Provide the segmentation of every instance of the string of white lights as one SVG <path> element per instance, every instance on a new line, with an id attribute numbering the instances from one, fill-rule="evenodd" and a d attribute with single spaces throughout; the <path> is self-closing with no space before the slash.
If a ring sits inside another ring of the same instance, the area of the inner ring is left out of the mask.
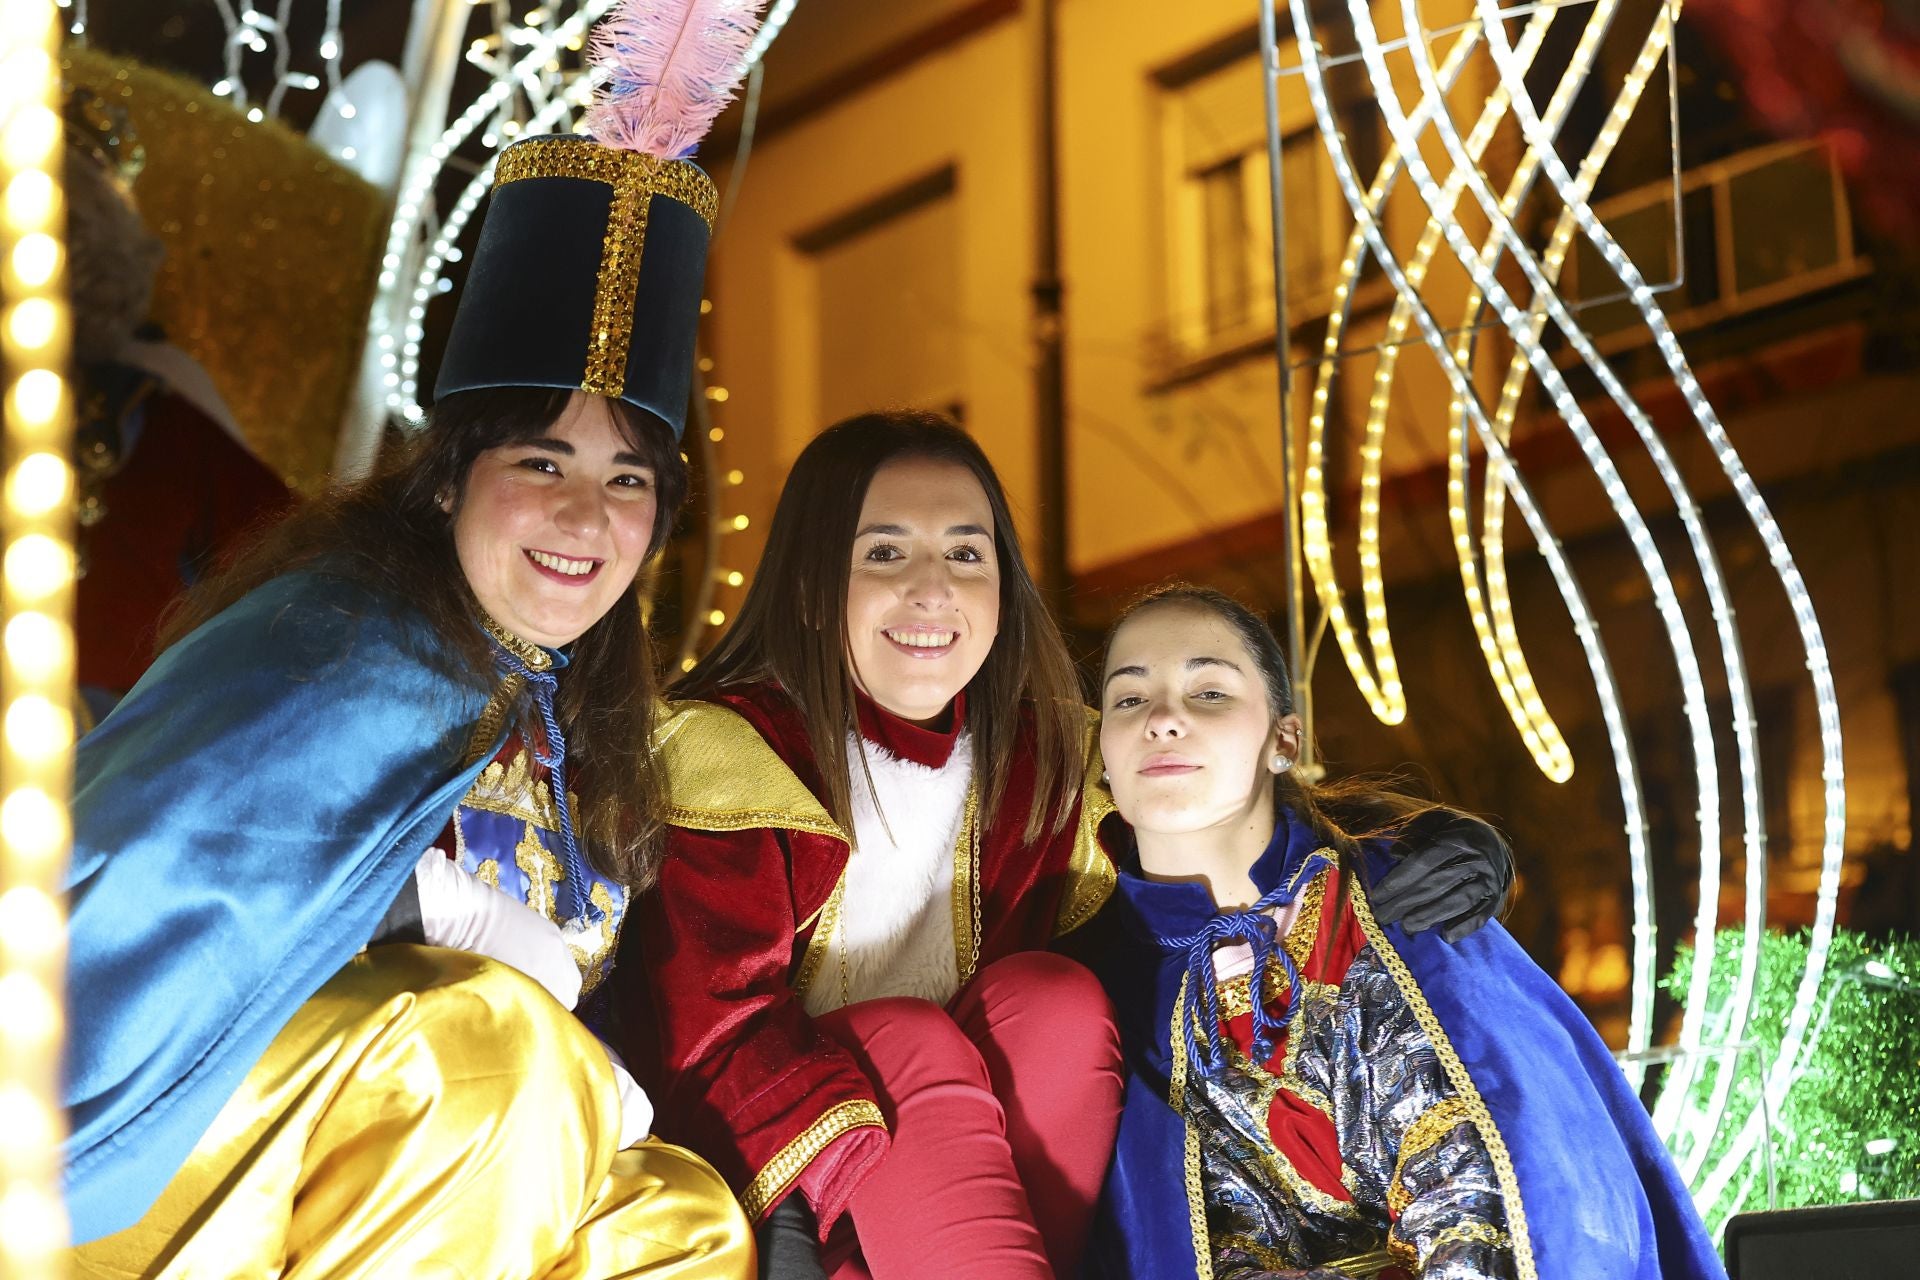
<path id="1" fill-rule="evenodd" d="M 1554 781 L 1565 781 L 1572 773 L 1573 761 L 1552 718 L 1547 714 L 1521 655 L 1504 656 L 1496 643 L 1467 532 L 1464 486 L 1456 459 L 1466 440 L 1456 415 L 1450 440 L 1449 515 L 1473 627 L 1497 691 L 1538 766 Z M 1392 382 L 1409 319 L 1405 298 L 1397 296 L 1386 330 L 1380 342 L 1366 431 L 1374 452 L 1363 455 L 1363 467 L 1375 473 L 1374 494 L 1378 494 L 1379 444 L 1387 422 Z M 1506 112 L 1504 86 L 1495 86 L 1467 143 L 1477 162 Z M 1420 289 L 1441 236 L 1437 223 L 1430 218 L 1413 255 L 1404 266 L 1414 289 Z M 1543 40 L 1554 13 L 1542 9 L 1530 18 L 1519 48 L 1529 62 Z M 1369 196 L 1376 210 L 1381 207 L 1374 190 L 1383 194 L 1400 168 L 1397 147 L 1392 147 L 1384 164 Z M 1357 229 L 1351 236 L 1341 278 L 1357 282 L 1362 241 Z M 1327 382 L 1342 335 L 1330 326 L 1321 382 Z M 1452 86 L 1455 53 L 1464 41 L 1457 43 L 1436 75 L 1440 85 Z M 1417 132 L 1425 129 L 1429 100 L 1423 95 L 1410 118 Z M 1324 401 L 1317 397 L 1309 432 L 1311 449 L 1323 421 Z M 1461 178 L 1449 178 L 1446 199 L 1456 202 Z M 1383 609 L 1378 638 L 1386 642 L 1387 630 Z M 1373 528 L 1377 539 L 1378 500 L 1372 506 Z M 1362 561 L 1362 575 L 1381 576 Z M 1367 507 L 1362 507 L 1362 533 L 1366 532 Z"/>
<path id="2" fill-rule="evenodd" d="M 1513 467 L 1504 442 L 1493 430 L 1491 417 L 1467 371 L 1451 355 L 1445 333 L 1423 297 L 1411 288 L 1402 266 L 1389 247 L 1374 211 L 1368 206 L 1328 96 L 1306 0 L 1289 0 L 1311 103 L 1338 182 L 1361 233 L 1395 291 L 1407 299 L 1424 341 L 1436 355 L 1457 399 L 1465 406 L 1491 462 L 1502 465 L 1508 493 L 1521 513 L 1568 607 L 1600 704 L 1610 742 L 1617 744 L 1613 759 L 1627 813 L 1643 812 L 1638 772 L 1627 729 L 1623 703 L 1605 647 L 1577 579 L 1521 473 Z M 1629 839 L 1645 834 L 1628 831 Z"/>
<path id="3" fill-rule="evenodd" d="M 1408 149 L 1416 146 L 1387 67 L 1371 12 L 1362 0 L 1348 0 L 1348 10 L 1389 131 L 1407 154 L 1408 168 L 1425 203 L 1442 223 L 1447 242 L 1529 361 L 1556 410 L 1569 427 L 1619 519 L 1652 590 L 1655 606 L 1681 678 L 1683 703 L 1690 734 L 1697 790 L 1702 884 L 1719 884 L 1720 828 L 1716 751 L 1703 681 L 1688 624 L 1673 583 L 1652 533 L 1612 460 L 1548 352 L 1525 331 L 1523 315 L 1494 275 L 1483 267 L 1459 225 L 1440 202 L 1440 189 L 1422 157 Z M 1487 180 L 1466 157 L 1456 128 L 1444 117 L 1436 121 L 1436 136 L 1521 268 L 1539 289 L 1531 257 L 1510 220 L 1504 220 Z M 1717 893 L 1708 894 L 1695 920 L 1695 945 L 1700 964 L 1711 969 Z M 1703 982 L 1691 991 L 1682 1024 L 1682 1042 L 1694 1044 L 1707 990 Z M 1543 301 L 1576 346 L 1585 338 L 1549 289 Z M 1417 54 L 1411 63 L 1426 92 L 1433 92 L 1431 62 Z M 1517 112 L 1526 96 L 1524 80 L 1503 70 Z M 1409 30 L 1419 30 L 1414 0 L 1405 0 L 1401 8 Z M 1527 136 L 1530 146 L 1552 148 L 1545 128 Z M 1595 371 L 1604 383 L 1608 375 L 1604 369 Z"/>
<path id="4" fill-rule="evenodd" d="M 16 1280 L 52 1280 L 66 1274 L 69 1227 L 61 1196 L 60 1150 L 67 1124 L 59 1102 L 67 925 L 62 886 L 69 850 L 74 681 L 71 428 L 74 399 L 67 378 L 71 321 L 67 298 L 61 85 L 58 60 L 63 24 L 52 0 L 0 0 L 0 321 L 0 386 L 3 390 L 6 468 L 3 511 L 4 567 L 0 574 L 0 688 L 5 691 L 0 733 L 0 1274 Z"/>
<path id="5" fill-rule="evenodd" d="M 1723 578 L 1694 505 L 1675 496 L 1689 540 L 1702 564 L 1702 576 L 1725 662 L 1742 786 L 1746 894 L 1739 972 L 1715 1038 L 1719 1044 L 1742 1039 L 1758 972 L 1760 934 L 1764 927 L 1765 882 L 1764 827 L 1750 686 Z M 1572 191 L 1560 193 L 1564 203 L 1540 265 L 1548 284 L 1557 283 L 1577 224 L 1571 206 L 1585 205 L 1599 175 L 1671 43 L 1672 13 L 1662 8 L 1581 166 Z M 1684 1124 L 1681 1117 L 1698 1056 L 1686 1055 L 1675 1061 L 1655 1121 L 1680 1156 L 1683 1173 L 1694 1178 L 1729 1096 L 1738 1065 L 1724 1055 L 1714 1056 L 1715 1079 L 1706 1109 L 1695 1109 Z M 1510 361 L 1495 422 L 1510 431 L 1528 374 L 1526 360 L 1516 351 Z M 1489 476 L 1484 537 L 1491 580 L 1502 554 L 1500 493 Z M 1628 414 L 1671 489 L 1679 476 L 1665 447 L 1645 416 L 1634 409 Z M 1531 182 L 1542 166 L 1532 146 L 1501 204 L 1510 218 L 1518 204 L 1520 182 Z M 1655 958 L 1651 947 L 1636 947 L 1634 966 L 1636 994 L 1650 988 Z M 1548 318 L 1544 302 L 1537 296 L 1527 319 L 1531 336 L 1538 342 Z M 1490 230 L 1481 250 L 1482 265 L 1491 266 L 1501 254 L 1500 237 Z M 1480 309 L 1477 292 L 1469 297 L 1469 315 Z M 1558 124 L 1550 110 L 1543 121 L 1557 132 Z M 1630 1039 L 1629 1052 L 1645 1048 Z M 1708 895 L 1718 901 L 1717 883 Z"/>
<path id="6" fill-rule="evenodd" d="M 1348 615 L 1332 554 L 1324 464 L 1326 421 L 1335 379 L 1343 359 L 1342 344 L 1364 259 L 1365 241 L 1357 229 L 1350 235 L 1336 279 L 1308 418 L 1305 467 L 1300 499 L 1303 556 L 1325 616 L 1354 681 L 1379 721 L 1390 725 L 1402 722 L 1407 708 L 1387 625 L 1384 584 L 1378 547 L 1381 437 L 1370 417 L 1368 435 L 1361 451 L 1363 470 L 1359 533 L 1362 592 L 1376 677 Z M 1467 27 L 1450 48 L 1439 79 L 1450 88 L 1466 65 L 1480 38 L 1476 27 Z M 1370 213 L 1381 209 L 1401 169 L 1397 149 L 1390 148 L 1365 199 Z M 1416 106 L 1415 117 L 1423 122 L 1443 105 L 1425 96 Z"/>
<path id="7" fill-rule="evenodd" d="M 1768 1076 L 1766 1088 L 1772 1108 L 1779 1109 L 1798 1067 L 1798 1055 L 1819 989 L 1835 922 L 1845 839 L 1845 790 L 1837 696 L 1823 634 L 1803 578 L 1766 500 L 1752 480 L 1691 369 L 1644 276 L 1582 201 L 1565 205 L 1646 318 L 1657 348 L 1767 551 L 1768 558 L 1789 598 L 1814 690 L 1822 745 L 1825 816 L 1822 861 L 1806 970 L 1799 985 L 1783 1041 Z M 1556 154 L 1543 157 L 1555 191 L 1570 191 L 1575 184 Z M 1501 34 L 1489 41 L 1489 48 L 1505 76 L 1513 50 Z M 1523 136 L 1532 137 L 1540 128 L 1538 117 L 1524 110 L 1519 113 Z M 1736 715 L 1736 733 L 1752 734 L 1751 712 Z M 1757 1107 L 1742 1131 L 1758 1125 L 1763 1120 Z M 1678 0 L 1666 8 L 1667 21 L 1678 15 Z M 1747 856 L 1764 857 L 1764 847 Z"/>

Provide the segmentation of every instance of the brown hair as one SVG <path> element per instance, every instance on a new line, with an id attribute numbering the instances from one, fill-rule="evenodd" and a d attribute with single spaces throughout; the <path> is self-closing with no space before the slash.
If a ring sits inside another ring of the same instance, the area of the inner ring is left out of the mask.
<path id="1" fill-rule="evenodd" d="M 303 568 L 359 583 L 424 615 L 439 648 L 426 656 L 455 680 L 488 691 L 499 682 L 490 643 L 476 622 L 483 612 L 458 563 L 450 518 L 438 498 L 451 493 L 456 510 L 473 463 L 485 450 L 537 440 L 563 414 L 571 391 L 509 387 L 449 394 L 434 406 L 426 430 L 402 447 L 388 450 L 377 473 L 350 487 L 322 496 L 270 530 L 228 567 L 197 586 L 169 615 L 158 645 L 164 649 L 271 578 Z M 665 785 L 649 752 L 658 680 L 636 585 L 570 647 L 570 665 L 560 683 L 556 709 L 568 746 L 570 780 L 581 792 L 581 839 L 596 867 L 637 890 L 651 883 L 664 847 Z M 686 466 L 663 422 L 621 401 L 607 400 L 615 426 L 654 472 L 657 504 L 649 555 L 661 551 L 686 492 Z"/>
<path id="2" fill-rule="evenodd" d="M 772 680 L 795 702 L 803 717 L 826 795 L 819 797 L 836 821 L 851 830 L 851 779 L 844 738 L 856 729 L 856 689 L 848 660 L 847 602 L 854 540 L 868 487 L 881 466 L 901 458 L 931 459 L 963 466 L 981 483 L 993 515 L 993 539 L 1001 576 L 999 631 L 982 666 L 967 686 L 966 719 L 973 737 L 983 822 L 992 822 L 1005 793 L 1024 705 L 1033 719 L 1034 791 L 1024 830 L 1028 841 L 1063 828 L 1075 808 L 1084 761 L 1084 713 L 1074 667 L 1025 561 L 1003 488 L 985 454 L 966 432 L 945 415 L 913 411 L 866 413 L 838 423 L 817 436 L 797 457 L 773 515 L 765 553 L 738 616 L 717 648 L 673 688 L 675 695 L 699 698 L 728 686 Z"/>
<path id="3" fill-rule="evenodd" d="M 1339 852 L 1343 865 L 1357 873 L 1363 870 L 1358 847 L 1361 840 L 1398 833 L 1411 819 L 1443 807 L 1384 785 L 1379 780 L 1359 777 L 1321 783 L 1307 781 L 1298 770 L 1288 770 L 1274 777 L 1275 808 L 1287 808 L 1315 831 L 1319 838 Z M 1283 649 L 1268 622 L 1236 599 L 1215 589 L 1174 581 L 1155 587 L 1128 605 L 1108 633 L 1108 648 L 1121 625 L 1152 607 L 1183 606 L 1211 612 L 1234 628 L 1254 661 L 1266 688 L 1270 707 L 1276 719 L 1295 711 L 1288 663 Z"/>

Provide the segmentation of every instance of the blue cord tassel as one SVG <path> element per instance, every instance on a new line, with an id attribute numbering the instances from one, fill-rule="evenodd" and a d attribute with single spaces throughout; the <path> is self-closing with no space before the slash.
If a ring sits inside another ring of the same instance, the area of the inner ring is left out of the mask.
<path id="1" fill-rule="evenodd" d="M 535 757 L 550 773 L 550 787 L 560 826 L 565 875 L 564 886 L 566 906 L 562 914 L 569 921 L 584 919 L 590 907 L 586 869 L 578 847 L 570 809 L 565 772 L 566 742 L 558 723 L 554 703 L 559 681 L 552 671 L 534 671 L 520 658 L 495 640 L 494 647 L 501 664 L 527 682 L 544 725 L 547 752 L 535 751 Z"/>
<path id="2" fill-rule="evenodd" d="M 1197 995 L 1201 1009 L 1183 1019 L 1188 1059 L 1202 1076 L 1216 1076 L 1226 1067 L 1226 1057 L 1220 1026 L 1219 1002 L 1213 953 L 1223 943 L 1246 942 L 1253 952 L 1253 1032 L 1251 1060 L 1264 1064 L 1271 1056 L 1275 1043 L 1298 1011 L 1303 994 L 1299 970 L 1279 942 L 1277 922 L 1266 912 L 1291 901 L 1297 890 L 1311 876 L 1297 874 L 1244 910 L 1217 913 L 1196 934 L 1155 938 L 1161 948 L 1187 950 L 1188 989 Z M 1262 990 L 1268 964 L 1277 959 L 1290 983 L 1286 1009 L 1277 1017 L 1270 1012 Z M 1207 1029 L 1204 1047 L 1196 1035 L 1197 1023 Z"/>

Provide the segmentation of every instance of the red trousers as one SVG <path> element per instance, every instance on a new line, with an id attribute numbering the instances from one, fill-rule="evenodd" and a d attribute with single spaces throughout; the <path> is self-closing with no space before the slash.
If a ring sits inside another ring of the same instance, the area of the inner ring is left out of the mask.
<path id="1" fill-rule="evenodd" d="M 824 1254 L 834 1280 L 900 1280 L 936 1276 L 954 1280 L 1038 1280 L 1075 1276 L 1113 1145 L 1122 1093 L 1119 1040 L 1111 1008 L 1097 980 L 1082 966 L 1056 954 L 1028 951 L 988 964 L 946 1009 L 920 999 L 888 998 L 855 1003 L 816 1021 L 848 1049 L 873 1081 L 892 1136 L 889 1153 L 850 1200 L 855 1249 L 843 1218 Z"/>

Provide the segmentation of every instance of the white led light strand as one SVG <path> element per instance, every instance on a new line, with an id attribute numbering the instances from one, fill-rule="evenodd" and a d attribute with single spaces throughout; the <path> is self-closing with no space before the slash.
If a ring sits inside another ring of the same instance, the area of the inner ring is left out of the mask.
<path id="1" fill-rule="evenodd" d="M 1450 465 L 1449 512 L 1473 625 L 1496 688 L 1537 764 L 1556 782 L 1571 776 L 1572 762 L 1556 726 L 1546 714 L 1523 663 L 1503 662 L 1483 600 L 1470 541 L 1465 538 L 1466 516 L 1463 484 L 1456 493 L 1457 466 Z M 1374 543 L 1373 566 L 1362 556 L 1363 592 L 1371 579 L 1382 596 L 1378 629 L 1373 641 L 1376 651 L 1391 654 L 1384 610 L 1384 589 L 1377 561 L 1379 453 L 1390 402 L 1391 381 L 1409 318 L 1405 298 L 1398 295 L 1381 344 L 1366 428 L 1369 449 L 1363 450 L 1361 537 Z M 1344 257 L 1309 426 L 1309 468 L 1305 489 L 1318 497 L 1322 484 L 1317 455 L 1324 424 L 1328 387 L 1337 365 L 1349 291 L 1358 284 L 1364 241 L 1356 226 Z M 1505 112 L 1504 88 L 1495 88 L 1468 143 L 1477 161 Z M 1431 219 L 1405 272 L 1414 290 L 1421 286 L 1441 234 L 1437 222 Z M 1400 168 L 1398 147 L 1391 147 L 1368 197 L 1370 209 L 1378 211 Z M 1520 43 L 1524 57 L 1532 59 L 1552 18 L 1551 10 L 1534 13 Z M 1471 43 L 1464 35 L 1455 45 L 1435 78 L 1450 90 Z M 1416 132 L 1426 128 L 1432 100 L 1423 95 L 1410 119 Z M 1449 178 L 1448 200 L 1456 200 L 1460 178 Z M 1456 452 L 1464 446 L 1464 432 L 1450 442 Z M 1323 508 L 1315 501 L 1314 510 L 1324 530 Z M 1352 668 L 1356 655 L 1342 645 Z M 1309 525 L 1307 536 L 1311 544 L 1316 531 Z M 1331 577 L 1330 557 L 1323 561 Z"/>
<path id="2" fill-rule="evenodd" d="M 1310 99 L 1339 184 L 1358 226 L 1396 293 L 1406 298 L 1426 344 L 1434 351 L 1457 399 L 1465 406 L 1492 463 L 1502 464 L 1507 489 L 1532 534 L 1567 605 L 1601 706 L 1626 813 L 1643 813 L 1638 773 L 1619 690 L 1602 640 L 1582 590 L 1523 477 L 1512 465 L 1504 443 L 1493 430 L 1491 418 L 1466 370 L 1452 357 L 1444 332 L 1423 297 L 1411 288 L 1401 265 L 1388 246 L 1374 211 L 1368 207 L 1327 94 L 1306 0 L 1289 0 Z M 1629 839 L 1644 839 L 1644 831 L 1628 830 Z"/>
<path id="3" fill-rule="evenodd" d="M 1684 707 L 1690 731 L 1697 791 L 1702 883 L 1718 884 L 1720 826 L 1716 752 L 1702 679 L 1692 638 L 1673 583 L 1652 534 L 1613 462 L 1548 353 L 1526 333 L 1522 313 L 1479 258 L 1441 200 L 1441 191 L 1417 150 L 1382 53 L 1373 20 L 1363 0 L 1348 0 L 1348 10 L 1387 126 L 1407 157 L 1408 168 L 1423 199 L 1442 225 L 1448 245 L 1500 317 L 1579 444 L 1622 524 L 1647 580 L 1681 679 Z M 1509 220 L 1503 219 L 1491 188 L 1468 158 L 1450 118 L 1436 120 L 1437 137 L 1519 265 L 1539 289 L 1536 264 Z M 1695 921 L 1695 944 L 1700 963 L 1711 968 L 1717 893 L 1707 894 Z M 1695 1044 L 1705 1000 L 1704 984 L 1692 992 L 1682 1026 L 1682 1044 Z M 1543 302 L 1577 348 L 1586 339 L 1549 289 Z M 1427 93 L 1433 92 L 1433 69 L 1416 44 L 1413 67 Z M 1409 30 L 1419 30 L 1414 0 L 1403 0 L 1402 9 Z M 1530 146 L 1551 149 L 1544 127 L 1527 135 Z M 1517 111 L 1532 108 L 1521 91 L 1510 95 Z M 1594 371 L 1605 386 L 1612 375 L 1603 367 Z M 1525 83 L 1503 72 L 1510 89 Z M 1622 390 L 1617 399 L 1632 404 Z"/>
<path id="4" fill-rule="evenodd" d="M 1675 500 L 1700 567 L 1726 668 L 1741 783 L 1746 873 L 1746 897 L 1739 969 L 1728 1005 L 1715 1027 L 1716 1044 L 1742 1040 L 1758 972 L 1760 936 L 1764 926 L 1765 884 L 1764 827 L 1750 686 L 1724 580 L 1695 506 L 1685 498 L 1683 485 Z M 1560 193 L 1565 201 L 1540 267 L 1549 283 L 1558 281 L 1577 222 L 1571 208 L 1585 205 L 1600 172 L 1624 130 L 1654 71 L 1670 50 L 1673 14 L 1661 9 L 1592 147 L 1584 158 L 1573 191 Z M 1684 1125 L 1680 1119 L 1697 1057 L 1681 1055 L 1669 1075 L 1655 1122 L 1680 1155 L 1684 1175 L 1696 1177 L 1731 1090 L 1737 1064 L 1725 1055 L 1715 1055 L 1715 1080 L 1706 1109 L 1696 1109 Z M 1510 431 L 1527 375 L 1526 361 L 1516 352 L 1509 367 L 1495 421 Z M 1678 483 L 1678 471 L 1649 421 L 1635 409 L 1629 416 L 1672 491 Z M 1501 556 L 1500 493 L 1489 476 L 1484 537 L 1491 579 Z M 1655 956 L 1650 948 L 1636 948 L 1634 963 L 1636 991 L 1651 983 Z M 1548 312 L 1538 295 L 1528 319 L 1529 333 L 1537 341 L 1544 330 Z M 1532 179 L 1541 166 L 1531 145 L 1514 185 Z M 1490 265 L 1499 258 L 1498 236 L 1491 231 L 1482 249 L 1482 264 Z M 1510 216 L 1518 204 L 1511 186 L 1501 208 Z M 1702 884 L 1699 891 L 1717 903 L 1718 885 Z M 1477 291 L 1468 300 L 1469 315 L 1479 309 Z M 1544 118 L 1549 128 L 1558 129 L 1551 112 Z M 1630 1052 L 1645 1046 L 1629 1043 Z"/>
<path id="5" fill-rule="evenodd" d="M 1799 985 L 1783 1042 L 1768 1075 L 1766 1090 L 1773 1110 L 1781 1108 L 1798 1067 L 1798 1056 L 1817 997 L 1835 921 L 1845 838 L 1845 791 L 1837 697 L 1823 634 L 1803 579 L 1768 504 L 1752 480 L 1698 382 L 1642 274 L 1583 202 L 1567 201 L 1567 209 L 1644 314 L 1662 358 L 1766 548 L 1769 560 L 1787 593 L 1801 639 L 1816 700 L 1822 747 L 1825 814 L 1822 863 L 1806 970 Z M 1576 185 L 1557 156 L 1549 153 L 1543 158 L 1555 191 L 1569 191 Z M 1488 43 L 1504 76 L 1513 51 L 1499 32 Z M 1523 135 L 1531 137 L 1541 125 L 1528 109 L 1519 113 Z M 1743 1126 L 1743 1138 L 1764 1122 L 1758 1107 Z M 1736 718 L 1736 732 L 1751 733 L 1751 712 Z M 1667 22 L 1678 14 L 1677 0 L 1662 15 Z"/>
<path id="6" fill-rule="evenodd" d="M 70 321 L 67 293 L 60 74 L 57 61 L 63 24 L 52 0 L 0 0 L 0 305 L 0 397 L 6 471 L 0 528 L 5 548 L 0 580 L 0 919 L 0 1275 L 19 1280 L 54 1280 L 67 1274 L 69 1226 L 61 1195 L 60 1151 L 67 1124 L 60 1103 L 67 920 L 62 888 L 71 840 L 69 805 L 74 706 L 72 391 L 67 379 Z"/>
<path id="7" fill-rule="evenodd" d="M 1370 414 L 1363 461 L 1359 540 L 1363 601 L 1369 625 L 1368 643 L 1379 673 L 1376 680 L 1346 610 L 1332 554 L 1324 473 L 1326 419 L 1334 382 L 1341 363 L 1341 344 L 1363 265 L 1365 241 L 1357 227 L 1350 236 L 1337 276 L 1309 413 L 1301 506 L 1303 556 L 1322 608 L 1355 683 L 1378 719 L 1389 726 L 1403 721 L 1407 707 L 1387 624 L 1384 583 L 1379 554 L 1379 488 L 1383 434 Z M 1365 199 L 1369 212 L 1377 215 L 1401 170 L 1397 148 L 1390 148 Z M 1439 80 L 1450 89 L 1476 46 L 1479 32 L 1470 26 L 1451 47 Z M 1442 104 L 1423 96 L 1414 115 L 1423 124 Z"/>

